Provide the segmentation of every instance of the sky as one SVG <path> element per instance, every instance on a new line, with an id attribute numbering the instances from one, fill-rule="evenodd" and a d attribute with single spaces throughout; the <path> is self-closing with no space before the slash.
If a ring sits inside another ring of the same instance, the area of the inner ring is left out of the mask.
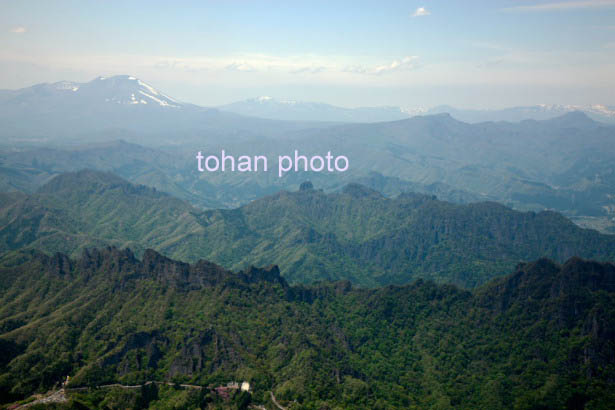
<path id="1" fill-rule="evenodd" d="M 175 98 L 208 107 L 264 95 L 284 100 L 315 101 L 348 107 L 390 105 L 408 108 L 426 108 L 444 104 L 464 108 L 498 108 L 533 104 L 615 105 L 615 0 L 479 1 L 468 0 L 344 1 L 270 1 L 248 0 L 183 1 L 41 0 L 0 0 L 0 89 L 13 89 L 62 80 L 85 82 L 97 77 L 124 74 L 134 75 Z"/>

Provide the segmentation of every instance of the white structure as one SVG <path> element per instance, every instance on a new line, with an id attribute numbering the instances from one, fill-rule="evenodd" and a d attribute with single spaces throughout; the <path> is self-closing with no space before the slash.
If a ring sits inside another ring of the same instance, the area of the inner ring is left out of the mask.
<path id="1" fill-rule="evenodd" d="M 240 385 L 238 382 L 232 381 L 233 382 L 228 382 L 226 386 L 228 388 L 235 389 L 239 389 L 242 391 L 250 392 L 250 383 L 246 381 L 243 381 Z"/>

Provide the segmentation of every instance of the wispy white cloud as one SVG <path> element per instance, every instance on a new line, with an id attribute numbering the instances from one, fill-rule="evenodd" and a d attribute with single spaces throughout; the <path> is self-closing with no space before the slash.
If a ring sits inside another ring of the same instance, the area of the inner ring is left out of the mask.
<path id="1" fill-rule="evenodd" d="M 407 56 L 400 60 L 395 60 L 389 64 L 385 65 L 377 66 L 374 70 L 374 74 L 382 74 L 402 70 L 410 70 L 416 67 L 416 63 L 418 62 L 418 56 Z"/>
<path id="2" fill-rule="evenodd" d="M 412 15 L 412 17 L 418 17 L 427 16 L 431 14 L 430 10 L 429 12 L 425 7 L 418 7 Z"/>
<path id="3" fill-rule="evenodd" d="M 433 93 L 424 94 L 425 98 L 433 98 L 433 104 L 438 103 L 439 90 L 467 89 L 469 99 L 477 98 L 481 86 L 500 90 L 505 95 L 516 98 L 518 87 L 534 90 L 543 89 L 535 95 L 545 92 L 555 103 L 554 90 L 577 99 L 581 87 L 589 91 L 580 98 L 587 98 L 587 102 L 612 99 L 608 93 L 615 85 L 615 54 L 604 48 L 579 51 L 531 51 L 524 50 L 498 51 L 481 64 L 475 59 L 448 59 L 444 61 L 426 61 L 416 57 L 381 60 L 374 56 L 297 54 L 291 55 L 242 54 L 223 56 L 182 57 L 170 55 L 147 55 L 125 54 L 101 55 L 62 54 L 50 51 L 33 56 L 19 49 L 15 51 L 0 46 L 0 88 L 15 88 L 15 79 L 24 72 L 37 82 L 65 80 L 88 81 L 99 75 L 130 74 L 147 81 L 177 98 L 205 105 L 215 105 L 247 97 L 242 92 L 261 94 L 312 91 L 317 95 L 318 90 L 331 90 L 330 96 L 336 96 L 337 87 L 351 87 L 347 90 L 387 89 L 400 91 L 404 89 L 427 90 L 434 85 Z M 226 68 L 234 63 L 239 64 L 247 63 L 256 70 L 252 72 L 232 71 Z M 349 105 L 360 104 L 352 99 L 357 93 L 353 90 L 349 97 L 344 97 Z M 482 101 L 488 106 L 494 94 L 489 91 Z M 319 72 L 311 73 L 306 66 Z"/>
<path id="4" fill-rule="evenodd" d="M 27 31 L 25 27 L 23 26 L 16 26 L 18 27 L 14 27 L 9 31 L 16 34 L 22 34 L 26 32 Z"/>
<path id="5" fill-rule="evenodd" d="M 582 0 L 580 1 L 565 1 L 545 3 L 525 5 L 506 8 L 502 9 L 504 11 L 519 11 L 521 12 L 526 11 L 531 12 L 533 11 L 538 12 L 543 11 L 564 10 L 585 9 L 598 8 L 615 7 L 615 0 Z"/>
<path id="6" fill-rule="evenodd" d="M 290 72 L 294 74 L 301 74 L 305 73 L 310 74 L 317 74 L 328 70 L 328 68 L 324 66 L 308 66 L 304 67 L 300 67 L 292 70 Z"/>
<path id="7" fill-rule="evenodd" d="M 50 72 L 66 73 L 61 78 L 84 80 L 103 74 L 131 74 L 147 80 L 174 83 L 178 82 L 219 87 L 226 85 L 234 87 L 279 86 L 292 84 L 303 87 L 332 85 L 341 86 L 375 86 L 382 87 L 444 85 L 492 85 L 505 86 L 516 84 L 551 86 L 613 87 L 615 80 L 612 75 L 615 70 L 615 54 L 602 47 L 598 50 L 555 52 L 516 50 L 497 50 L 480 61 L 473 59 L 450 60 L 437 62 L 424 61 L 420 58 L 412 55 L 388 60 L 379 60 L 374 57 L 358 56 L 301 54 L 286 56 L 259 54 L 243 54 L 224 56 L 210 56 L 188 57 L 122 54 L 118 55 L 75 55 L 48 53 L 33 56 L 0 48 L 0 75 L 3 67 L 14 67 L 35 64 L 40 67 L 41 78 L 48 78 Z M 479 43 L 475 45 L 499 48 L 497 44 Z M 609 47 L 606 40 L 604 46 Z"/>
<path id="8" fill-rule="evenodd" d="M 357 74 L 380 75 L 386 74 L 398 71 L 409 70 L 416 68 L 418 61 L 418 56 L 407 56 L 403 58 L 395 60 L 388 64 L 380 65 L 371 67 L 361 66 L 352 66 L 346 67 L 343 71 Z"/>
<path id="9" fill-rule="evenodd" d="M 256 70 L 250 63 L 243 61 L 245 62 L 234 62 L 226 66 L 225 69 L 230 71 L 251 72 L 257 71 Z"/>
<path id="10" fill-rule="evenodd" d="M 273 75 L 277 74 L 308 75 L 333 75 L 341 73 L 347 73 L 369 75 L 382 75 L 400 71 L 405 71 L 417 68 L 419 56 L 408 56 L 383 64 L 376 61 L 357 63 L 357 58 L 349 57 L 327 57 L 311 55 L 285 56 L 287 57 L 258 54 L 249 54 L 228 58 L 161 58 L 153 62 L 152 66 L 159 70 L 193 72 L 207 71 L 212 72 L 241 72 L 259 74 L 267 73 Z M 144 57 L 140 60 L 145 63 L 149 58 Z"/>

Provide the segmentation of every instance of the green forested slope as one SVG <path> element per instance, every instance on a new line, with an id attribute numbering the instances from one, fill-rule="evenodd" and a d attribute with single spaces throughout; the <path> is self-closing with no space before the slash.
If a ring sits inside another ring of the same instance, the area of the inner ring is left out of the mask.
<path id="1" fill-rule="evenodd" d="M 408 282 L 418 277 L 433 279 L 437 282 L 473 287 L 511 270 L 518 262 L 547 256 L 561 262 L 573 256 L 605 260 L 615 260 L 615 237 L 580 228 L 556 212 L 524 213 L 515 211 L 495 203 L 456 205 L 418 194 L 404 194 L 392 199 L 360 185 L 350 184 L 338 193 L 326 194 L 307 185 L 301 191 L 280 193 L 254 201 L 238 209 L 200 211 L 179 200 L 150 188 L 133 185 L 113 175 L 91 171 L 63 174 L 52 180 L 33 195 L 0 194 L 0 250 L 4 252 L 25 247 L 51 252 L 59 251 L 77 255 L 86 247 L 108 244 L 134 249 L 139 256 L 148 246 L 168 256 L 193 261 L 204 258 L 233 269 L 241 269 L 249 264 L 262 265 L 276 263 L 282 267 L 282 274 L 290 283 L 311 283 L 318 280 L 348 279 L 355 283 L 368 286 Z"/>
<path id="2" fill-rule="evenodd" d="M 276 267 L 232 273 L 205 261 L 190 265 L 169 260 L 153 251 L 146 251 L 141 262 L 130 252 L 112 248 L 88 251 L 77 261 L 60 254 L 50 257 L 34 251 L 13 253 L 2 258 L 0 272 L 0 345 L 0 391 L 6 403 L 49 388 L 69 374 L 72 386 L 95 386 L 108 383 L 139 384 L 150 380 L 184 382 L 206 386 L 224 384 L 230 380 L 249 380 L 253 387 L 253 403 L 265 403 L 271 389 L 281 403 L 292 408 L 452 408 L 527 409 L 532 408 L 607 409 L 612 405 L 615 374 L 615 266 L 573 258 L 561 266 L 545 259 L 518 266 L 515 272 L 472 292 L 420 280 L 409 285 L 357 290 L 347 282 L 291 287 L 280 276 Z M 94 390 L 71 396 L 93 408 L 97 406 L 87 397 L 106 393 Z M 186 392 L 184 408 L 197 408 L 199 398 Z M 163 408 L 164 396 L 151 405 Z"/>

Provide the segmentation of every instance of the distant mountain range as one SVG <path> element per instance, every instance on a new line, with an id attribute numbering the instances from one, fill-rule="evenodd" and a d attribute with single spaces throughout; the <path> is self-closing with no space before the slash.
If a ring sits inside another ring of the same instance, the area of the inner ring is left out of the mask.
<path id="1" fill-rule="evenodd" d="M 401 120 L 417 115 L 428 115 L 446 112 L 465 122 L 539 120 L 553 118 L 579 109 L 598 121 L 615 122 L 615 108 L 597 105 L 588 107 L 566 106 L 535 106 L 486 111 L 457 109 L 444 106 L 428 110 L 405 110 L 398 107 L 381 107 L 343 108 L 321 103 L 289 101 L 279 101 L 269 97 L 259 97 L 215 108 L 207 108 L 179 101 L 165 94 L 143 81 L 132 76 L 121 75 L 107 78 L 99 77 L 87 83 L 64 81 L 51 84 L 40 84 L 17 90 L 0 90 L 0 135 L 8 142 L 39 141 L 108 141 L 110 136 L 148 144 L 166 145 L 191 142 L 233 141 L 265 137 L 283 137 L 294 130 L 326 127 L 332 123 L 366 123 Z"/>
<path id="2" fill-rule="evenodd" d="M 70 375 L 68 387 L 57 394 L 68 402 L 50 406 L 54 408 L 172 408 L 191 409 L 202 408 L 247 409 L 250 402 L 268 408 L 351 409 L 434 408 L 485 409 L 610 409 L 614 400 L 615 266 L 574 258 L 561 265 L 545 259 L 517 266 L 510 274 L 472 292 L 420 280 L 410 285 L 361 290 L 345 282 L 290 287 L 274 266 L 262 269 L 252 267 L 236 274 L 204 260 L 190 264 L 174 261 L 148 249 L 139 260 L 128 249 L 90 249 L 72 259 L 61 253 L 50 256 L 34 251 L 18 251 L 0 259 L 0 406 L 19 400 L 54 389 Z M 249 380 L 252 394 L 236 395 L 233 390 L 215 389 L 233 380 Z"/>
<path id="3" fill-rule="evenodd" d="M 613 107 L 521 107 L 498 111 L 470 111 L 441 107 L 415 115 L 393 107 L 345 109 L 324 104 L 280 102 L 265 97 L 222 108 L 246 112 L 237 113 L 182 103 L 132 76 L 117 76 L 84 83 L 62 82 L 0 92 L 0 403 L 1 409 L 356 409 L 613 409 L 615 394 L 615 235 L 579 227 L 570 218 L 615 233 L 615 126 L 594 119 L 611 115 Z M 270 172 L 202 172 L 196 169 L 195 152 L 218 155 L 223 148 L 230 155 L 268 155 Z M 351 166 L 348 172 L 293 172 L 277 177 L 277 155 L 292 155 L 296 149 L 303 155 L 346 155 Z M 237 380 L 250 384 L 250 391 L 239 391 Z"/>
<path id="4" fill-rule="evenodd" d="M 447 114 L 420 116 L 398 121 L 363 124 L 340 124 L 288 131 L 277 137 L 223 138 L 216 134 L 204 134 L 202 143 L 197 132 L 190 143 L 177 136 L 173 149 L 155 148 L 146 136 L 147 146 L 117 140 L 97 144 L 89 143 L 86 136 L 79 145 L 54 147 L 44 143 L 12 144 L 0 151 L 0 191 L 32 192 L 58 173 L 89 168 L 113 172 L 131 181 L 155 187 L 201 207 L 212 208 L 235 207 L 282 189 L 295 189 L 306 179 L 330 192 L 357 181 L 389 195 L 412 191 L 438 195 L 442 199 L 460 203 L 494 200 L 521 210 L 553 209 L 603 230 L 612 230 L 615 222 L 615 127 L 596 122 L 577 111 L 551 120 L 470 124 L 459 121 Z M 279 179 L 276 171 L 252 173 L 198 173 L 194 156 L 197 151 L 220 153 L 221 148 L 235 155 L 268 155 L 274 168 L 279 155 L 287 155 L 297 149 L 307 155 L 322 155 L 328 151 L 348 156 L 351 160 L 350 171 L 341 174 L 292 172 Z M 116 135 L 112 133 L 104 136 L 113 139 Z"/>
<path id="5" fill-rule="evenodd" d="M 262 96 L 217 107 L 221 110 L 248 116 L 280 120 L 303 121 L 320 121 L 364 123 L 394 121 L 408 118 L 419 115 L 430 115 L 448 113 L 458 120 L 470 123 L 477 123 L 491 121 L 502 121 L 517 122 L 525 120 L 548 120 L 575 111 L 582 111 L 591 118 L 602 122 L 615 123 L 615 106 L 595 105 L 584 106 L 566 105 L 542 105 L 515 107 L 502 109 L 484 110 L 461 109 L 444 105 L 428 109 L 405 109 L 393 106 L 375 107 L 344 108 L 322 103 L 278 100 L 268 96 Z"/>
<path id="6" fill-rule="evenodd" d="M 295 189 L 307 178 L 328 192 L 338 190 L 348 183 L 361 182 L 391 196 L 407 191 L 418 191 L 456 202 L 494 200 L 521 210 L 555 209 L 585 225 L 612 232 L 615 228 L 615 126 L 595 121 L 581 111 L 572 111 L 551 119 L 470 123 L 461 121 L 446 113 L 416 116 L 387 122 L 353 123 L 272 120 L 246 116 L 182 103 L 130 75 L 96 79 L 84 84 L 62 82 L 0 93 L 0 150 L 0 190 L 32 192 L 58 173 L 88 168 L 112 171 L 134 182 L 150 185 L 205 208 L 235 207 L 282 189 Z M 322 155 L 328 151 L 351 158 L 350 170 L 342 174 L 292 172 L 279 179 L 275 173 L 198 173 L 194 159 L 196 151 L 219 153 L 222 148 L 235 155 L 268 155 L 273 165 L 279 155 L 287 155 L 297 149 L 308 155 Z M 573 107 L 544 107 L 539 110 L 511 110 L 518 113 L 533 112 L 542 115 L 569 110 Z M 266 99 L 254 103 L 264 107 L 280 105 Z M 285 103 L 284 108 L 304 105 Z M 316 105 L 315 111 L 329 107 Z"/>
<path id="7" fill-rule="evenodd" d="M 87 83 L 61 82 L 50 84 L 41 84 L 17 90 L 0 90 L 0 136 L 18 141 L 25 139 L 35 141 L 50 139 L 66 141 L 75 140 L 108 140 L 108 135 L 157 144 L 174 144 L 180 141 L 197 140 L 202 142 L 217 138 L 236 139 L 265 135 L 279 135 L 290 130 L 309 126 L 305 124 L 249 118 L 211 108 L 180 102 L 138 79 L 127 75 L 108 77 L 99 77 Z M 316 123 L 308 127 L 317 127 Z"/>
<path id="8" fill-rule="evenodd" d="M 217 107 L 221 110 L 249 116 L 280 120 L 301 121 L 359 122 L 363 123 L 399 120 L 410 117 L 412 113 L 404 112 L 400 107 L 377 107 L 343 108 L 324 103 L 278 100 L 268 96 L 262 96 L 254 98 Z"/>
<path id="9" fill-rule="evenodd" d="M 236 270 L 249 265 L 278 264 L 284 277 L 292 283 L 311 283 L 317 280 L 347 279 L 366 286 L 406 283 L 420 277 L 467 287 L 474 287 L 510 270 L 519 262 L 545 256 L 562 261 L 574 255 L 602 260 L 615 260 L 615 235 L 603 235 L 591 230 L 581 229 L 556 212 L 522 213 L 491 202 L 462 205 L 447 203 L 426 195 L 406 194 L 390 199 L 373 190 L 357 184 L 349 184 L 341 192 L 326 194 L 306 184 L 297 192 L 282 192 L 256 200 L 238 209 L 201 211 L 182 201 L 148 187 L 133 185 L 112 174 L 92 171 L 62 174 L 51 180 L 31 196 L 18 193 L 0 194 L 0 253 L 23 248 L 78 254 L 86 247 L 109 245 L 133 248 L 139 255 L 145 248 L 153 248 L 170 256 L 190 261 L 204 258 Z"/>
<path id="10" fill-rule="evenodd" d="M 491 121 L 499 121 L 518 122 L 526 120 L 548 120 L 569 113 L 577 111 L 585 113 L 589 117 L 597 121 L 614 124 L 615 122 L 615 106 L 609 106 L 598 104 L 582 106 L 578 105 L 550 105 L 543 104 L 539 105 L 515 107 L 501 109 L 485 110 L 460 109 L 449 106 L 439 106 L 425 111 L 429 114 L 448 113 L 458 120 L 470 123 L 477 123 Z"/>

